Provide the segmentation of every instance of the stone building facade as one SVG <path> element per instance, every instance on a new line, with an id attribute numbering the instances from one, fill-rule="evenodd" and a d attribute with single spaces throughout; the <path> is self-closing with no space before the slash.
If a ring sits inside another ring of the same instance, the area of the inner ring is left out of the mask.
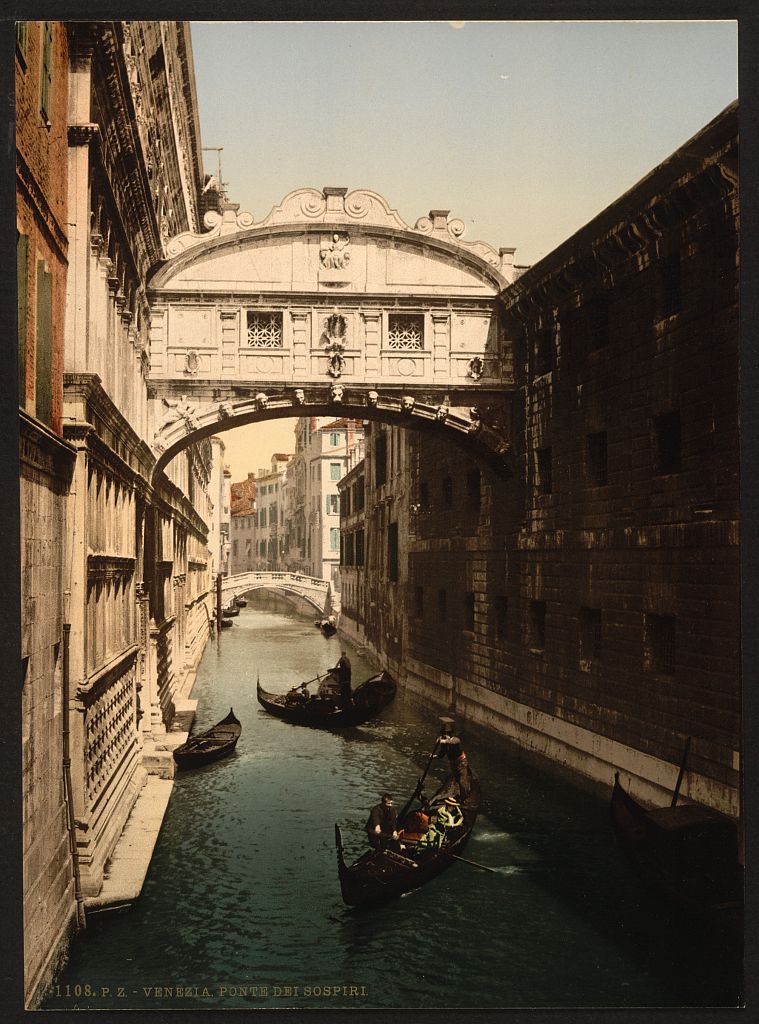
<path id="1" fill-rule="evenodd" d="M 502 291 L 502 323 L 514 353 L 516 400 L 513 407 L 511 473 L 498 475 L 436 436 L 409 432 L 400 449 L 397 480 L 389 458 L 387 480 L 377 468 L 395 448 L 373 426 L 367 439 L 365 595 L 361 608 L 368 642 L 408 687 L 588 776 L 610 784 L 615 767 L 628 775 L 634 792 L 659 802 L 672 792 L 687 736 L 692 738 L 683 794 L 732 815 L 739 814 L 740 770 L 737 349 L 738 273 L 737 111 L 735 104 L 604 212 Z"/>
<path id="2" fill-rule="evenodd" d="M 150 269 L 164 257 L 164 241 L 177 231 L 197 229 L 202 169 L 188 25 L 179 22 L 19 25 L 16 64 L 19 105 L 17 160 L 19 255 L 19 396 L 22 423 L 23 649 L 25 956 L 25 993 L 32 1006 L 53 972 L 82 907 L 101 891 L 105 868 L 149 773 L 171 776 L 174 764 L 163 742 L 178 697 L 187 693 L 208 635 L 211 445 L 208 439 L 190 446 L 162 472 L 157 472 L 148 420 L 149 321 L 145 287 Z M 70 769 L 64 772 L 63 733 L 69 741 Z"/>
<path id="3" fill-rule="evenodd" d="M 230 575 L 255 569 L 256 555 L 256 529 L 257 515 L 256 500 L 257 486 L 255 473 L 248 473 L 246 480 L 231 484 L 230 556 L 229 554 Z"/>
<path id="4" fill-rule="evenodd" d="M 64 770 L 66 719 L 62 690 L 67 574 L 66 502 L 75 458 L 74 450 L 62 435 L 63 387 L 63 320 L 58 314 L 64 304 L 68 258 L 67 119 L 69 44 L 66 26 L 55 22 L 19 22 L 16 29 L 16 195 L 18 299 L 18 358 L 20 426 L 21 576 L 20 604 L 22 616 L 21 671 L 23 890 L 27 992 L 44 978 L 76 915 L 76 887 L 70 846 L 73 834 L 70 806 L 71 793 Z"/>
<path id="5" fill-rule="evenodd" d="M 214 579 L 217 574 L 228 575 L 229 570 L 231 519 L 231 472 L 224 463 L 225 445 L 220 437 L 212 436 L 210 440 L 212 451 L 211 494 L 212 504 L 209 539 L 209 549 L 212 561 L 210 567 Z"/>

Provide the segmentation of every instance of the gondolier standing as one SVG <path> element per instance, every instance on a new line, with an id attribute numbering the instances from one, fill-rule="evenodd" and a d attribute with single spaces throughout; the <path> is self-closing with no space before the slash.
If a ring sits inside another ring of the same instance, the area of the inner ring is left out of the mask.
<path id="1" fill-rule="evenodd" d="M 346 710 L 350 707 L 352 701 L 351 680 L 351 664 L 345 651 L 341 651 L 341 656 L 333 670 L 337 673 L 338 677 L 339 691 L 339 705 L 341 709 Z"/>
<path id="2" fill-rule="evenodd" d="M 448 732 L 444 732 L 440 739 L 440 751 L 438 757 L 447 756 L 451 772 L 458 785 L 460 802 L 466 800 L 471 787 L 470 773 L 466 753 L 463 751 L 460 738 Z"/>
<path id="3" fill-rule="evenodd" d="M 368 835 L 370 845 L 375 849 L 382 849 L 388 846 L 391 840 L 398 840 L 397 823 L 397 813 L 393 805 L 392 796 L 388 793 L 383 793 L 381 802 L 372 808 L 365 827 Z"/>

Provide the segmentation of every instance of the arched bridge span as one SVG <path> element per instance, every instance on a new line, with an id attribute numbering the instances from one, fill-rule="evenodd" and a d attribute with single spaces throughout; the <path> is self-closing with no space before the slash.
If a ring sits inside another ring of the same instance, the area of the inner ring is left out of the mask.
<path id="1" fill-rule="evenodd" d="M 160 469 L 185 446 L 219 431 L 272 417 L 330 415 L 382 420 L 418 429 L 437 429 L 470 448 L 501 472 L 508 473 L 514 384 L 512 346 L 501 325 L 498 295 L 514 279 L 513 249 L 495 250 L 484 242 L 463 242 L 464 223 L 436 209 L 410 226 L 375 192 L 327 188 L 295 190 L 261 222 L 231 205 L 206 217 L 207 233 L 181 235 L 167 243 L 168 260 L 155 269 L 149 284 L 151 315 L 149 410 L 152 445 Z"/>
<path id="2" fill-rule="evenodd" d="M 251 571 L 222 578 L 222 600 L 226 605 L 236 596 L 240 596 L 258 589 L 276 590 L 303 598 L 319 612 L 324 613 L 330 609 L 332 597 L 329 581 L 299 573 L 270 571 Z"/>

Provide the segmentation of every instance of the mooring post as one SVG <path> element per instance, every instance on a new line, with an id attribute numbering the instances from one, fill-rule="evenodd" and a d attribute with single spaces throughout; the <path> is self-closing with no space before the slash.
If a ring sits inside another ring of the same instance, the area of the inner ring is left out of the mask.
<path id="1" fill-rule="evenodd" d="M 216 609 L 217 631 L 217 635 L 220 636 L 222 631 L 221 623 L 222 619 L 222 574 L 218 572 L 216 579 Z"/>

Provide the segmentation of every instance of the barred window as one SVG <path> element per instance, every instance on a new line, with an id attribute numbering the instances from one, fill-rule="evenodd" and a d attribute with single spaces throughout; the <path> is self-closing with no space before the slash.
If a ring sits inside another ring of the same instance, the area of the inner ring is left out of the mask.
<path id="1" fill-rule="evenodd" d="M 601 635 L 602 619 L 601 610 L 597 608 L 581 607 L 579 621 L 579 649 L 580 668 L 584 671 L 590 671 L 592 665 L 600 659 L 601 653 Z"/>
<path id="2" fill-rule="evenodd" d="M 398 350 L 422 350 L 424 345 L 424 315 L 410 314 L 389 314 L 388 321 L 388 348 Z"/>
<path id="3" fill-rule="evenodd" d="M 273 348 L 283 348 L 283 318 L 281 312 L 261 312 L 248 310 L 247 315 L 247 342 L 250 347 Z"/>
<path id="4" fill-rule="evenodd" d="M 668 675 L 675 675 L 676 641 L 676 621 L 675 616 L 668 615 L 646 614 L 645 619 L 644 644 L 644 666 L 646 671 Z"/>

